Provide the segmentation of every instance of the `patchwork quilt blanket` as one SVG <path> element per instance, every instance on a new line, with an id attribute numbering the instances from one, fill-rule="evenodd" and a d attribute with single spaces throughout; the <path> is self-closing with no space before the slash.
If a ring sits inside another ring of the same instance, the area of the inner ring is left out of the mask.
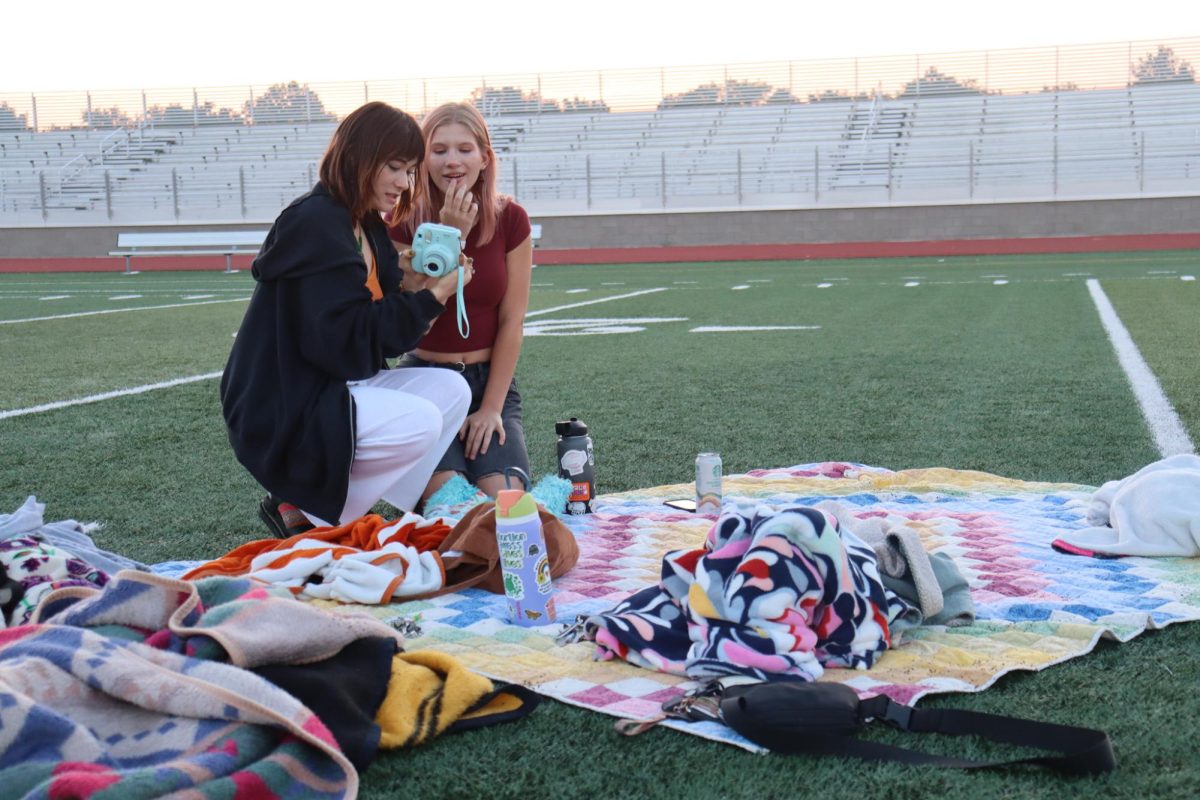
<path id="1" fill-rule="evenodd" d="M 724 501 L 749 514 L 759 504 L 777 507 L 836 499 L 860 519 L 879 517 L 917 530 L 926 551 L 949 554 L 970 582 L 976 622 L 962 627 L 925 626 L 908 631 L 868 669 L 827 669 L 820 680 L 845 682 L 864 696 L 882 693 L 907 704 L 931 693 L 982 691 L 1009 671 L 1037 671 L 1089 652 L 1102 637 L 1126 641 L 1146 630 L 1200 618 L 1200 559 L 1168 558 L 1095 559 L 1056 552 L 1049 544 L 1064 534 L 1087 526 L 1086 509 L 1095 488 L 1085 485 L 1029 482 L 978 472 L 937 469 L 895 471 L 850 463 L 824 463 L 760 470 L 724 477 Z M 681 677 L 640 668 L 619 660 L 596 661 L 594 642 L 556 643 L 562 624 L 527 629 L 505 623 L 505 598 L 474 589 L 429 600 L 370 607 L 370 613 L 407 631 L 407 649 L 433 648 L 454 655 L 471 669 L 497 680 L 521 683 L 545 696 L 617 717 L 644 719 L 658 715 L 662 704 L 696 685 Z M 564 518 L 580 541 L 579 564 L 555 583 L 559 624 L 608 610 L 630 595 L 658 582 L 666 552 L 699 547 L 716 518 L 671 509 L 662 501 L 692 496 L 691 483 L 600 496 L 592 514 Z M 669 727 L 752 749 L 759 749 L 720 724 L 668 722 Z M 450 508 L 450 517 L 467 510 Z"/>

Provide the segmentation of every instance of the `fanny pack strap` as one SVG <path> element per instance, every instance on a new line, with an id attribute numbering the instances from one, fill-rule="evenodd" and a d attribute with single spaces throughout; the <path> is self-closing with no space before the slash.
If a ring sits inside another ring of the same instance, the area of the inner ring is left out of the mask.
<path id="1" fill-rule="evenodd" d="M 755 687 L 736 688 L 722 701 L 720 709 L 723 722 L 748 739 L 773 751 L 788 753 L 849 755 L 865 759 L 954 768 L 973 769 L 1026 764 L 1042 766 L 1073 773 L 1097 773 L 1110 771 L 1116 766 L 1109 736 L 1103 731 L 958 709 L 920 709 L 897 703 L 882 695 L 859 701 L 860 718 L 881 720 L 901 730 L 922 733 L 933 732 L 957 735 L 970 734 L 1009 744 L 1031 747 L 1059 754 L 997 761 L 981 761 L 933 755 L 886 744 L 861 740 L 852 735 L 806 735 L 804 720 L 797 718 L 793 728 L 765 728 L 755 719 L 749 699 Z"/>

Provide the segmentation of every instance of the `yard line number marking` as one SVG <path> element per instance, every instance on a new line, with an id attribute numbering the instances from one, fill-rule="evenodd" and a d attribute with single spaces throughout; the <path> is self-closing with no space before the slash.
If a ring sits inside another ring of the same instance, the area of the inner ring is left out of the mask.
<path id="1" fill-rule="evenodd" d="M 1088 290 L 1098 311 L 1101 320 L 1138 401 L 1140 407 L 1162 456 L 1195 452 L 1194 446 L 1174 409 L 1097 280 L 1090 278 L 1087 282 Z"/>

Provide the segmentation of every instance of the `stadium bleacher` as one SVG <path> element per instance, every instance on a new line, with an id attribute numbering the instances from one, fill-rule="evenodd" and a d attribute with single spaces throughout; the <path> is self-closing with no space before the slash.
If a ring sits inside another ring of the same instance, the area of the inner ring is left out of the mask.
<path id="1" fill-rule="evenodd" d="M 783 103 L 761 101 L 754 105 L 660 103 L 658 109 L 507 113 L 495 106 L 489 122 L 501 164 L 501 190 L 517 195 L 533 213 L 568 213 L 609 210 L 772 207 L 804 208 L 828 205 L 1096 198 L 1196 193 L 1200 183 L 1200 86 L 1192 79 L 1101 88 L 989 93 L 930 72 L 939 82 L 889 96 L 878 91 Z M 184 126 L 190 112 L 171 118 L 173 125 L 144 121 L 130 127 L 0 130 L 0 227 L 53 222 L 67 225 L 270 221 L 282 206 L 313 184 L 319 158 L 337 122 L 323 111 L 300 122 L 271 122 L 262 114 L 248 121 L 235 115 Z"/>

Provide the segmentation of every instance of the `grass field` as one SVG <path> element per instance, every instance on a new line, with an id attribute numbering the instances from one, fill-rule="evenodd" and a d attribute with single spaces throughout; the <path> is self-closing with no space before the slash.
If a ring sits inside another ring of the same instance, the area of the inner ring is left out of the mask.
<path id="1" fill-rule="evenodd" d="M 577 415 L 592 427 L 601 493 L 691 480 L 696 452 L 720 451 L 727 472 L 828 460 L 847 460 L 895 469 L 934 466 L 982 470 L 1015 478 L 1093 484 L 1125 476 L 1161 456 L 1086 286 L 1097 279 L 1193 441 L 1200 441 L 1200 253 L 1177 252 L 888 260 L 540 267 L 536 269 L 519 380 L 526 397 L 525 422 L 535 476 L 553 471 L 554 421 Z M 253 512 L 262 492 L 233 459 L 221 423 L 216 383 L 253 284 L 248 273 L 0 275 L 0 448 L 0 511 L 12 510 L 31 493 L 47 504 L 47 519 L 101 520 L 99 545 L 148 562 L 212 557 L 266 533 Z M 934 698 L 921 703 L 1018 714 L 1109 730 L 1117 749 L 1119 771 L 1102 779 L 1067 779 L 1030 770 L 971 774 L 821 759 L 761 757 L 670 731 L 653 731 L 633 740 L 615 735 L 609 718 L 550 701 L 521 723 L 440 740 L 419 753 L 384 753 L 364 777 L 362 797 L 773 797 L 839 794 L 863 797 L 1195 797 L 1200 791 L 1194 736 L 1200 714 L 1200 629 L 1179 625 L 1033 675 L 1009 676 L 983 694 Z M 921 742 L 921 747 L 959 754 L 978 753 L 975 742 Z"/>

